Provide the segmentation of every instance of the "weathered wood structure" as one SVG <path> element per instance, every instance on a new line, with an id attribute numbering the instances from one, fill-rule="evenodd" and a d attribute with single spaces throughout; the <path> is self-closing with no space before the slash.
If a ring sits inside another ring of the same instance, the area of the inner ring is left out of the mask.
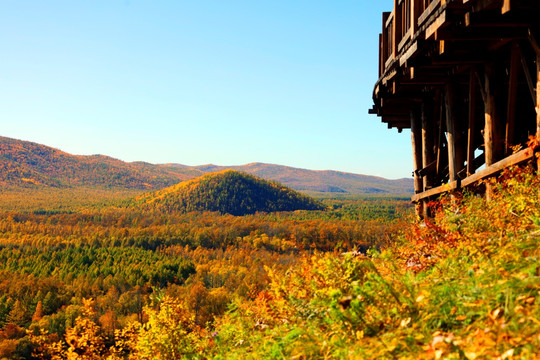
<path id="1" fill-rule="evenodd" d="M 394 0 L 394 11 L 383 13 L 383 25 L 380 37 L 379 78 L 374 89 L 374 105 L 370 112 L 379 115 L 389 128 L 411 129 L 415 186 L 415 194 L 412 199 L 420 216 L 428 211 L 425 204 L 429 199 L 444 192 L 474 184 L 508 166 L 534 159 L 534 150 L 526 146 L 529 136 L 540 135 L 540 0 Z M 521 145 L 523 150 L 515 151 Z"/>

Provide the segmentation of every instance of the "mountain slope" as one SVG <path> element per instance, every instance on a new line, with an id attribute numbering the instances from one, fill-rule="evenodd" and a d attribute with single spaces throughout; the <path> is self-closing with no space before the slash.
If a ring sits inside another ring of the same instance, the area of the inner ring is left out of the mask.
<path id="1" fill-rule="evenodd" d="M 304 210 L 323 210 L 324 206 L 311 198 L 276 183 L 260 179 L 248 174 L 232 170 L 226 170 L 206 175 L 141 197 L 138 206 L 144 207 L 166 212 L 215 211 L 236 215 L 252 214 L 256 212 L 266 212 Z"/>
<path id="2" fill-rule="evenodd" d="M 167 167 L 140 162 L 128 163 L 104 155 L 82 156 L 72 155 L 59 150 L 36 143 L 0 137 L 0 184 L 16 186 L 39 185 L 50 187 L 68 187 L 95 186 L 107 188 L 114 187 L 134 189 L 158 189 L 201 175 L 202 172 L 196 169 L 172 169 Z"/>

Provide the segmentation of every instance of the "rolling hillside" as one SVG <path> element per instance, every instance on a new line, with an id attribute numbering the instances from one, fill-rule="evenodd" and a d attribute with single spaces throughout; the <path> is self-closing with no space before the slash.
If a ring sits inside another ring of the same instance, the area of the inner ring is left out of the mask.
<path id="1" fill-rule="evenodd" d="M 166 212 L 217 211 L 234 215 L 244 215 L 259 212 L 291 211 L 298 210 L 321 210 L 325 207 L 320 203 L 296 191 L 290 189 L 278 183 L 266 181 L 251 175 L 233 170 L 225 170 L 205 175 L 144 196 L 137 202 L 136 206 Z"/>
<path id="2" fill-rule="evenodd" d="M 163 188 L 188 179 L 201 175 L 201 171 L 194 169 L 171 168 L 142 162 L 127 163 L 113 158 L 101 155 L 83 156 L 72 155 L 57 149 L 31 142 L 0 137 L 0 184 L 7 186 L 28 186 L 34 185 L 59 188 L 89 186 L 104 188 L 121 188 L 146 190 Z"/>
<path id="3" fill-rule="evenodd" d="M 69 154 L 57 149 L 31 142 L 2 137 L 0 137 L 0 183 L 3 187 L 28 188 L 56 188 L 60 189 L 90 187 L 102 189 L 119 189 L 139 191 L 161 189 L 183 181 L 195 178 L 204 174 L 229 169 L 241 171 L 269 180 L 277 181 L 295 190 L 335 194 L 412 194 L 413 184 L 412 179 L 389 180 L 379 177 L 334 171 L 315 171 L 271 164 L 255 163 L 239 166 L 222 166 L 212 165 L 190 166 L 178 164 L 151 164 L 143 162 L 126 162 L 102 155 L 82 156 Z"/>

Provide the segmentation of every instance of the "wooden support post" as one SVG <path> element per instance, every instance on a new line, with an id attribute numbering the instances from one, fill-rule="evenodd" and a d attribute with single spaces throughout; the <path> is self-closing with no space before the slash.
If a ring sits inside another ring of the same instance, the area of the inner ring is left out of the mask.
<path id="1" fill-rule="evenodd" d="M 486 94 L 485 105 L 485 127 L 484 132 L 485 154 L 485 160 L 486 166 L 489 166 L 503 158 L 504 154 L 504 128 L 501 119 L 500 112 L 498 108 L 498 90 L 502 84 L 498 81 L 498 77 L 501 73 L 497 71 L 495 63 L 490 62 L 485 65 L 484 88 Z"/>
<path id="2" fill-rule="evenodd" d="M 474 152 L 476 148 L 475 143 L 475 136 L 476 114 L 475 110 L 476 106 L 476 95 L 477 90 L 475 69 L 471 69 L 469 79 L 469 116 L 467 148 L 467 176 L 472 175 L 476 169 L 474 165 Z"/>
<path id="3" fill-rule="evenodd" d="M 540 137 L 540 53 L 537 53 L 536 61 L 537 71 L 536 95 L 536 107 L 535 105 L 536 113 L 536 122 L 537 126 L 536 135 Z M 540 157 L 539 160 L 540 162 Z"/>
<path id="4" fill-rule="evenodd" d="M 507 154 L 511 154 L 511 148 L 514 144 L 514 138 L 516 118 L 516 105 L 518 90 L 519 64 L 519 46 L 516 40 L 512 43 L 511 61 L 510 66 L 507 111 L 506 135 L 505 142 L 505 149 Z"/>
<path id="5" fill-rule="evenodd" d="M 457 94 L 457 84 L 450 82 L 445 85 L 445 99 L 446 121 L 447 132 L 448 150 L 449 172 L 449 181 L 452 182 L 458 180 L 458 172 L 463 169 L 464 157 L 463 147 L 461 146 L 462 142 L 461 125 L 459 113 L 459 107 L 460 105 L 456 98 Z"/>
<path id="6" fill-rule="evenodd" d="M 426 99 L 422 102 L 421 111 L 422 137 L 422 164 L 423 168 L 427 168 L 434 160 L 434 143 L 433 145 L 434 131 L 433 105 L 431 99 Z M 433 187 L 433 174 L 430 173 L 423 177 L 424 191 L 432 187 Z"/>
<path id="7" fill-rule="evenodd" d="M 410 113 L 411 127 L 411 138 L 413 155 L 414 177 L 414 189 L 416 194 L 423 192 L 423 182 L 421 176 L 417 173 L 422 167 L 422 144 L 421 121 L 420 114 L 418 109 L 412 109 Z M 415 210 L 416 214 L 419 218 L 423 218 L 423 200 L 416 203 Z"/>
<path id="8" fill-rule="evenodd" d="M 422 162 L 423 168 L 427 168 L 434 160 L 434 146 L 433 142 L 434 134 L 434 123 L 432 99 L 428 98 L 425 98 L 422 103 L 421 108 L 422 138 Z M 423 176 L 423 181 L 424 191 L 425 191 L 433 187 L 434 181 L 434 172 L 429 172 Z M 425 203 L 424 201 L 423 208 L 424 217 L 430 217 L 431 215 L 426 201 Z"/>
<path id="9" fill-rule="evenodd" d="M 536 73 L 537 77 L 536 88 L 536 107 L 535 105 L 536 113 L 536 134 L 537 138 L 540 138 L 540 51 L 537 46 L 536 50 L 536 55 L 537 53 L 536 59 L 536 63 L 537 69 Z M 537 159 L 537 170 L 539 170 L 540 168 L 540 157 L 538 158 Z"/>
<path id="10" fill-rule="evenodd" d="M 443 145 L 445 141 L 444 132 L 445 124 L 444 126 L 445 113 L 444 100 L 439 98 L 438 104 L 439 114 L 439 120 L 438 125 L 439 123 L 438 134 L 438 143 L 436 157 L 436 176 L 439 181 L 442 177 L 442 169 L 444 168 L 443 161 L 443 157 L 444 155 L 442 151 Z"/>
<path id="11" fill-rule="evenodd" d="M 537 138 L 540 137 L 540 46 L 538 43 L 537 38 L 531 29 L 528 29 L 528 35 L 529 41 L 534 50 L 536 54 L 536 98 L 532 100 L 535 104 L 536 116 L 536 134 Z M 540 157 L 537 160 L 537 169 L 540 169 Z"/>

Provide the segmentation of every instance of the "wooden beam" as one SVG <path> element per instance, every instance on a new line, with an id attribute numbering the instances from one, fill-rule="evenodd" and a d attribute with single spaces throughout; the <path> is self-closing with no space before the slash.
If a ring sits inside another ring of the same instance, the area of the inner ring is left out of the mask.
<path id="1" fill-rule="evenodd" d="M 458 189 L 459 187 L 458 181 L 454 181 L 428 190 L 423 192 L 423 193 L 415 195 L 411 198 L 412 202 L 417 202 L 431 197 L 438 196 L 444 193 L 454 190 Z"/>
<path id="2" fill-rule="evenodd" d="M 416 55 L 419 50 L 418 43 L 418 41 L 415 41 L 407 50 L 404 54 L 401 55 L 399 60 L 400 64 L 400 66 L 403 66 L 412 56 Z"/>
<path id="3" fill-rule="evenodd" d="M 433 0 L 421 15 L 419 16 L 418 21 L 419 26 L 423 25 L 429 17 L 433 14 L 435 9 L 439 7 L 441 4 L 441 0 Z"/>
<path id="4" fill-rule="evenodd" d="M 514 41 L 512 45 L 509 78 L 508 96 L 507 105 L 507 119 L 506 128 L 505 149 L 507 154 L 511 153 L 511 148 L 514 144 L 514 138 L 516 118 L 516 106 L 518 91 L 519 63 L 519 46 L 517 41 Z"/>
<path id="5" fill-rule="evenodd" d="M 446 24 L 447 18 L 446 10 L 445 10 L 438 16 L 436 20 L 427 27 L 425 31 L 425 39 L 430 40 L 433 36 L 435 40 L 438 40 L 436 34 L 439 29 L 445 24 Z"/>
<path id="6" fill-rule="evenodd" d="M 520 164 L 531 160 L 535 158 L 535 150 L 531 148 L 526 148 L 501 160 L 470 176 L 461 181 L 455 181 L 429 190 L 419 194 L 417 194 L 412 197 L 412 201 L 416 202 L 430 197 L 437 196 L 448 191 L 455 190 L 461 187 L 465 187 L 473 185 L 479 181 L 495 175 L 506 168 Z"/>
<path id="7" fill-rule="evenodd" d="M 477 27 L 469 27 L 462 29 L 456 29 L 449 27 L 445 30 L 438 31 L 436 35 L 436 40 L 447 40 L 456 42 L 459 41 L 483 41 L 503 39 L 527 39 L 527 29 L 525 26 L 501 27 L 496 24 L 491 26 Z"/>
<path id="8" fill-rule="evenodd" d="M 475 130 L 476 120 L 476 95 L 477 89 L 475 75 L 476 70 L 474 68 L 470 70 L 469 83 L 469 112 L 468 121 L 469 119 L 468 128 L 467 151 L 467 176 L 469 176 L 475 172 L 474 161 L 474 152 L 476 148 L 475 143 L 475 136 L 476 128 Z"/>
<path id="9" fill-rule="evenodd" d="M 461 186 L 464 187 L 474 184 L 478 181 L 494 175 L 508 167 L 521 164 L 534 158 L 535 154 L 534 149 L 530 148 L 526 148 L 499 161 L 493 164 L 465 179 L 461 181 Z"/>
<path id="10" fill-rule="evenodd" d="M 430 174 L 434 174 L 436 170 L 436 160 L 427 165 L 427 167 L 422 168 L 416 171 L 416 173 L 422 177 L 427 175 Z"/>
<path id="11" fill-rule="evenodd" d="M 474 74 L 477 80 L 479 87 L 480 92 L 482 97 L 483 102 L 485 103 L 487 100 L 486 90 L 484 88 L 484 83 L 481 79 L 479 74 L 476 70 Z"/>
<path id="12" fill-rule="evenodd" d="M 531 29 L 529 27 L 528 32 L 528 38 L 530 43 L 534 50 L 538 57 L 539 55 L 540 57 L 540 47 L 534 35 L 533 34 Z"/>
<path id="13" fill-rule="evenodd" d="M 518 46 L 520 58 L 522 66 L 527 82 L 532 99 L 533 102 L 536 106 L 536 102 L 535 89 L 533 83 L 532 77 L 530 72 L 529 67 L 526 62 L 526 59 L 523 53 L 519 47 Z"/>
<path id="14" fill-rule="evenodd" d="M 501 14 L 505 14 L 511 11 L 511 1 L 509 0 L 504 0 L 503 3 L 501 11 Z"/>

